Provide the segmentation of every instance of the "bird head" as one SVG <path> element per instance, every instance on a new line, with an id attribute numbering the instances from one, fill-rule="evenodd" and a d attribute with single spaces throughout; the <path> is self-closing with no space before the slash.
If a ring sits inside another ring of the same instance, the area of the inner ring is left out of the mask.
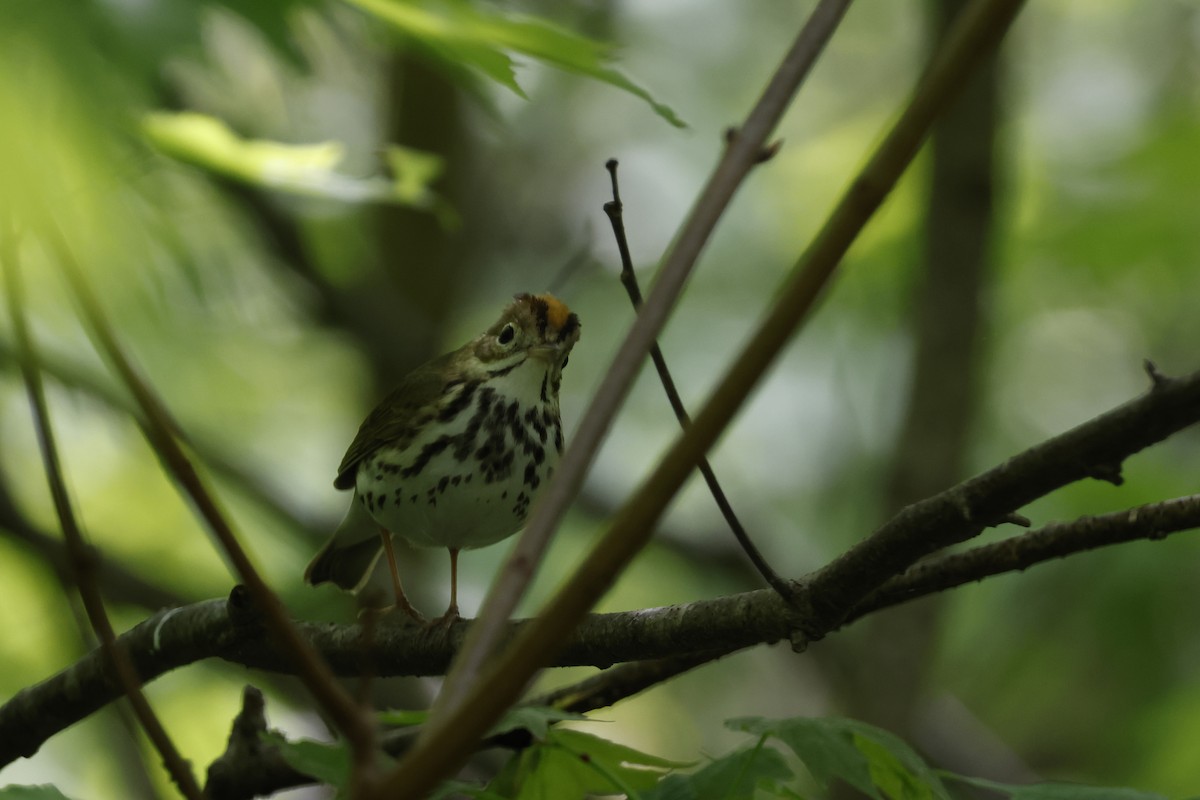
<path id="1" fill-rule="evenodd" d="M 490 373 L 519 365 L 529 358 L 541 361 L 549 368 L 558 371 L 565 365 L 570 351 L 581 334 L 578 316 L 570 311 L 565 304 L 550 294 L 518 294 L 505 309 L 500 318 L 474 342 L 474 354 Z"/>

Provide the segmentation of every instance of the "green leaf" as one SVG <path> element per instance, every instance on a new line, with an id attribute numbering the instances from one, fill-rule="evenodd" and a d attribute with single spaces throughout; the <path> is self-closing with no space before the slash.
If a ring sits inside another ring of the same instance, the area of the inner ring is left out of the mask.
<path id="1" fill-rule="evenodd" d="M 886 747 L 869 739 L 856 737 L 856 746 L 868 760 L 871 778 L 874 785 L 880 789 L 886 797 L 896 800 L 950 800 L 945 793 L 937 793 L 929 783 L 921 780 L 910 770 Z"/>
<path id="2" fill-rule="evenodd" d="M 348 785 L 351 768 L 351 756 L 345 743 L 330 744 L 308 740 L 289 741 L 277 732 L 268 732 L 263 735 L 264 740 L 277 748 L 284 761 L 294 769 L 327 784 L 343 789 Z"/>
<path id="3" fill-rule="evenodd" d="M 1163 795 L 1129 788 L 1117 787 L 1100 787 L 1081 784 L 1049 782 L 1023 785 L 1008 784 L 943 772 L 943 776 L 958 782 L 1006 794 L 1013 800 L 1168 800 Z"/>
<path id="4" fill-rule="evenodd" d="M 870 763 L 872 778 L 888 797 L 918 800 L 950 800 L 950 796 L 937 774 L 904 740 L 885 730 L 856 720 L 841 720 L 853 734 L 856 745 Z"/>
<path id="5" fill-rule="evenodd" d="M 830 724 L 830 720 L 800 718 L 785 720 L 769 720 L 761 718 L 739 718 L 726 721 L 727 727 L 762 736 L 774 736 L 784 742 L 803 762 L 819 785 L 828 790 L 835 778 L 840 779 L 875 800 L 882 800 L 871 776 L 870 763 L 855 744 L 853 734 L 843 726 Z"/>
<path id="6" fill-rule="evenodd" d="M 662 779 L 654 789 L 641 794 L 641 800 L 752 800 L 760 790 L 783 797 L 796 797 L 795 792 L 779 786 L 779 782 L 793 778 L 793 774 L 780 753 L 773 748 L 763 747 L 760 742 L 758 746 L 748 747 L 714 760 L 693 774 L 671 774 Z"/>
<path id="7" fill-rule="evenodd" d="M 832 717 L 777 720 L 754 718 L 731 720 L 726 725 L 753 734 L 777 737 L 791 748 L 801 759 L 817 781 L 828 790 L 833 779 L 839 778 L 872 798 L 888 797 L 897 800 L 949 800 L 950 796 L 935 772 L 906 742 L 887 731 L 852 719 Z"/>
<path id="8" fill-rule="evenodd" d="M 52 785 L 39 785 L 35 786 L 23 785 L 11 785 L 0 788 L 0 799 L 5 800 L 69 800 L 58 788 Z"/>
<path id="9" fill-rule="evenodd" d="M 128 42 L 123 49 L 130 56 L 142 59 L 161 70 L 163 61 L 184 55 L 201 55 L 204 50 L 205 35 L 215 9 L 227 11 L 235 15 L 252 27 L 273 50 L 296 68 L 307 69 L 308 65 L 305 55 L 299 47 L 294 22 L 299 15 L 320 6 L 313 0 L 188 0 L 188 2 L 145 2 L 134 8 L 115 4 L 106 9 L 119 35 Z"/>
<path id="10" fill-rule="evenodd" d="M 247 184 L 300 195 L 349 202 L 375 202 L 394 203 L 437 212 L 445 216 L 446 208 L 428 185 L 440 175 L 442 166 L 438 156 L 400 147 L 391 147 L 387 153 L 389 165 L 397 173 L 394 179 L 378 176 L 358 178 L 334 171 L 344 158 L 344 147 L 338 142 L 294 145 L 264 140 L 249 140 L 239 137 L 220 119 L 194 112 L 152 112 L 143 118 L 143 132 L 155 147 L 174 158 Z"/>
<path id="11" fill-rule="evenodd" d="M 535 739 L 541 740 L 545 739 L 552 723 L 568 720 L 587 720 L 583 715 L 550 707 L 532 706 L 523 706 L 510 709 L 489 732 L 489 736 L 500 734 L 515 730 L 528 730 Z"/>
<path id="12" fill-rule="evenodd" d="M 649 754 L 631 747 L 584 732 L 570 729 L 555 729 L 549 732 L 549 741 L 577 753 L 588 755 L 592 760 L 614 765 L 627 764 L 661 770 L 674 769 L 690 766 L 693 762 L 681 762 L 667 759 Z"/>
<path id="13" fill-rule="evenodd" d="M 524 800 L 551 800 L 555 798 L 621 793 L 634 797 L 657 784 L 665 771 L 682 765 L 581 731 L 549 727 L 550 718 L 566 714 L 550 709 L 529 709 L 538 712 L 529 724 L 511 724 L 520 721 L 507 719 L 501 724 L 504 730 L 540 726 L 544 728 L 543 737 L 511 760 L 487 788 L 496 795 Z"/>
<path id="14" fill-rule="evenodd" d="M 488 12 L 464 0 L 347 0 L 352 4 L 383 20 L 400 33 L 415 40 L 451 64 L 465 63 L 521 96 L 525 96 L 516 80 L 509 52 L 526 55 L 563 70 L 597 80 L 619 88 L 645 101 L 661 117 L 675 127 L 687 127 L 670 107 L 657 101 L 647 90 L 610 65 L 612 51 L 609 46 L 537 18 L 519 15 Z"/>
<path id="15" fill-rule="evenodd" d="M 619 779 L 609 775 L 595 765 L 562 748 L 553 746 L 535 745 L 521 753 L 515 780 L 517 791 L 514 796 L 520 800 L 554 800 L 567 797 L 581 797 L 591 794 L 612 794 L 626 791 Z"/>

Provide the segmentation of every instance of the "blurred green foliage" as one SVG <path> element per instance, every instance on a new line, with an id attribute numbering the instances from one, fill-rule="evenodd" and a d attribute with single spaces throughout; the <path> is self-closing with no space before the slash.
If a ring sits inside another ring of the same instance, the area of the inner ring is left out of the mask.
<path id="1" fill-rule="evenodd" d="M 722 146 L 720 133 L 748 109 L 806 10 L 763 0 L 737 4 L 361 3 L 11 0 L 0 9 L 0 209 L 20 226 L 34 330 L 56 365 L 51 398 L 74 497 L 91 538 L 106 556 L 189 601 L 227 593 L 232 577 L 160 469 L 88 340 L 42 241 L 49 225 L 64 232 L 140 364 L 182 424 L 200 461 L 214 476 L 257 562 L 299 617 L 350 620 L 354 609 L 340 593 L 301 586 L 302 567 L 344 508 L 329 480 L 358 422 L 393 375 L 367 353 L 405 348 L 395 324 L 421 331 L 427 351 L 458 346 L 514 292 L 554 286 L 581 316 L 585 332 L 565 379 L 564 415 L 570 430 L 632 316 L 616 280 L 616 252 L 605 236 L 606 157 L 621 158 L 626 221 L 638 266 L 652 268 Z M 971 469 L 980 469 L 1142 391 L 1144 357 L 1170 374 L 1197 368 L 1200 227 L 1195 224 L 1200 142 L 1200 11 L 1190 2 L 1080 4 L 1060 1 L 1031 4 L 1008 46 L 995 278 L 987 293 L 983 415 L 972 438 Z M 951 593 L 921 696 L 921 752 L 964 773 L 1035 776 L 1143 788 L 1176 798 L 1197 792 L 1200 632 L 1194 608 L 1200 546 L 1187 535 L 1072 558 Z M 911 369 L 910 295 L 919 267 L 924 164 L 917 165 L 857 246 L 823 308 L 714 452 L 714 465 L 749 528 L 780 572 L 798 576 L 869 532 L 887 511 L 879 500 Z M 783 152 L 755 174 L 722 224 L 662 341 L 687 401 L 700 400 L 915 79 L 926 44 L 921 4 L 857 5 L 782 126 Z M 836 713 L 842 666 L 818 645 L 804 658 L 767 647 L 735 656 L 612 709 L 606 737 L 680 761 L 743 746 L 745 737 L 719 726 L 725 717 Z M 144 136 L 148 113 L 203 113 L 237 135 L 226 144 L 338 142 L 338 175 L 361 183 L 389 173 L 388 152 L 433 153 L 447 174 L 420 167 L 408 190 L 435 192 L 462 222 L 449 230 L 425 210 L 258 190 L 163 155 Z M 694 481 L 676 503 L 659 539 L 604 600 L 604 611 L 678 602 L 755 587 L 702 487 Z M 70 664 L 87 646 L 55 576 L 27 545 L 0 536 L 0 697 Z M 603 519 L 654 462 L 676 431 L 656 381 L 641 379 L 533 590 L 530 611 L 581 556 Z M 1080 483 L 1028 509 L 1036 524 L 1195 492 L 1200 440 L 1193 431 L 1129 461 L 1124 487 Z M 246 672 L 203 664 L 154 683 L 148 690 L 185 755 L 201 766 L 220 754 Z M 127 789 L 110 717 L 100 716 L 53 740 L 34 759 L 7 768 L 4 781 L 57 784 L 70 797 L 121 796 Z M 55 529 L 5 325 L 0 327 L 0 475 L 22 513 L 50 534 Z M 293 734 L 323 736 L 323 726 L 283 683 L 268 693 L 273 723 Z M 444 596 L 442 555 L 408 551 L 402 557 L 418 598 Z M 459 592 L 470 615 L 505 547 L 466 555 Z M 145 607 L 114 608 L 119 629 L 145 617 Z M 443 269 L 428 242 L 448 243 L 456 269 Z M 422 124 L 450 125 L 457 141 L 418 134 Z M 576 680 L 584 669 L 546 675 L 546 685 Z M 425 683 L 396 682 L 427 697 Z M 871 680 L 872 660 L 854 667 Z"/>

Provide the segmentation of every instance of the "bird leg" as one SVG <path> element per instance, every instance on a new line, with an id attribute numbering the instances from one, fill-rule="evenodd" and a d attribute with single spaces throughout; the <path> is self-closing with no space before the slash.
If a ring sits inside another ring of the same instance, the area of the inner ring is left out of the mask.
<path id="1" fill-rule="evenodd" d="M 450 557 L 451 571 L 451 596 L 449 606 L 443 616 L 430 623 L 431 627 L 437 626 L 448 627 L 461 619 L 457 602 L 457 563 L 459 548 L 448 548 Z"/>
<path id="2" fill-rule="evenodd" d="M 401 582 L 391 539 L 391 532 L 381 527 L 380 533 L 390 570 L 395 594 L 395 607 L 419 622 L 424 622 L 425 618 L 411 605 L 404 592 Z"/>

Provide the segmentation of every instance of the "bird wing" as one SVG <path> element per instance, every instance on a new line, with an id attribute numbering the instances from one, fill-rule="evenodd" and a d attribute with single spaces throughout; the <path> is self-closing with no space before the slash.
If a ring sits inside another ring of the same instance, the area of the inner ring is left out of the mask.
<path id="1" fill-rule="evenodd" d="M 432 360 L 410 372 L 392 392 L 388 394 L 365 419 L 340 464 L 334 486 L 339 489 L 354 488 L 357 467 L 366 458 L 384 446 L 405 447 L 415 434 L 417 426 L 423 423 L 417 419 L 423 409 L 429 407 L 444 390 L 448 384 L 452 385 L 456 376 L 449 374 L 447 368 L 455 353 L 450 353 Z"/>

